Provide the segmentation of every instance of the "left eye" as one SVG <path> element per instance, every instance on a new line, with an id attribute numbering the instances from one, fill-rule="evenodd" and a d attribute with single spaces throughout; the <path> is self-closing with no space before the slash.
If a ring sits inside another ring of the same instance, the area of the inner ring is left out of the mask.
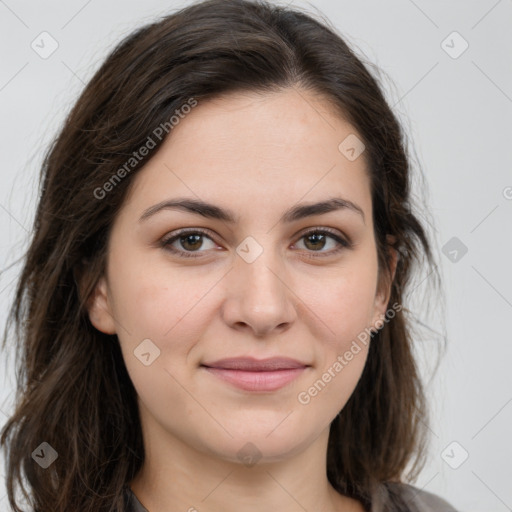
<path id="1" fill-rule="evenodd" d="M 205 232 L 196 230 L 194 231 L 183 231 L 175 235 L 168 239 L 163 241 L 163 245 L 172 252 L 177 253 L 182 253 L 183 256 L 188 257 L 195 257 L 195 255 L 189 254 L 186 254 L 192 252 L 198 252 L 197 250 L 203 246 L 203 242 L 202 239 L 207 238 L 214 245 L 213 241 Z M 173 245 L 178 241 L 185 250 L 178 249 Z"/>
<path id="2" fill-rule="evenodd" d="M 209 248 L 214 250 L 216 246 L 211 237 L 204 231 L 196 229 L 194 230 L 182 231 L 162 241 L 162 246 L 171 252 L 181 257 L 201 257 L 197 253 L 206 252 L 198 250 L 204 247 L 204 239 L 209 240 L 213 246 Z M 305 239 L 304 245 L 309 252 L 320 253 L 320 255 L 329 255 L 334 254 L 345 248 L 350 247 L 350 243 L 345 240 L 338 235 L 325 229 L 315 229 L 301 235 L 298 241 Z M 329 239 L 334 242 L 334 248 L 328 251 L 322 251 L 326 246 Z M 180 244 L 182 248 L 176 248 L 176 243 Z"/>
<path id="3" fill-rule="evenodd" d="M 319 252 L 319 249 L 324 249 L 326 245 L 326 240 L 330 239 L 330 240 L 335 242 L 334 245 L 334 250 L 330 251 L 322 251 L 325 252 L 336 252 L 340 249 L 340 245 L 345 246 L 349 245 L 342 239 L 336 235 L 330 233 L 330 232 L 323 231 L 317 230 L 319 231 L 311 231 L 301 236 L 300 240 L 304 239 L 305 240 L 304 244 L 307 249 L 311 249 L 315 252 Z"/>

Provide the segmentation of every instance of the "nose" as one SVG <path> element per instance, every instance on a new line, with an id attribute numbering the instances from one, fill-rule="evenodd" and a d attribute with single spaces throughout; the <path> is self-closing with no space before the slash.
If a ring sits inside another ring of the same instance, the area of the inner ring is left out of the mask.
<path id="1" fill-rule="evenodd" d="M 271 335 L 273 331 L 282 332 L 290 328 L 297 316 L 295 304 L 297 300 L 296 296 L 287 281 L 283 266 L 278 263 L 277 259 L 268 254 L 271 251 L 264 251 L 254 262 L 248 263 L 239 257 L 236 258 L 233 269 L 227 274 L 226 295 L 222 310 L 223 319 L 232 329 L 251 332 L 252 336 L 261 337 Z"/>

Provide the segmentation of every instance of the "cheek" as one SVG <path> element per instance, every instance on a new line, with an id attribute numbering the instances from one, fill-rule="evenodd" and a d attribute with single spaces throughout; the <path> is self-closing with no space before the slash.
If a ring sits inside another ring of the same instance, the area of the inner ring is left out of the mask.
<path id="1" fill-rule="evenodd" d="M 370 340 L 369 335 L 365 341 L 351 336 L 342 334 L 337 337 L 336 342 L 327 346 L 319 347 L 322 352 L 318 358 L 320 362 L 311 378 L 299 391 L 296 397 L 299 411 L 311 418 L 316 418 L 320 425 L 328 425 L 344 407 L 355 389 L 363 372 L 366 362 Z"/>
<path id="2" fill-rule="evenodd" d="M 336 334 L 338 350 L 343 350 L 349 339 L 355 338 L 366 328 L 370 326 L 374 301 L 373 285 L 368 287 L 360 286 L 356 288 L 336 290 L 336 292 L 331 294 L 331 299 L 332 303 L 329 307 L 329 324 L 334 326 L 333 330 Z"/>
<path id="3" fill-rule="evenodd" d="M 169 372 L 180 382 L 190 378 L 189 372 L 191 367 L 187 362 L 205 327 L 210 320 L 208 314 L 208 292 L 218 280 L 209 275 L 192 277 L 182 270 L 169 269 L 169 265 L 153 264 L 149 265 L 141 257 L 140 262 L 132 256 L 114 263 L 116 259 L 112 258 L 111 277 L 111 286 L 114 299 L 114 313 L 119 324 L 118 335 L 125 362 L 129 373 L 140 396 L 151 400 L 155 389 L 174 396 L 179 389 Z M 145 366 L 137 356 L 142 350 L 143 343 L 147 344 L 150 339 L 149 348 L 157 355 L 150 366 Z"/>
<path id="4" fill-rule="evenodd" d="M 115 311 L 119 321 L 124 327 L 118 330 L 118 336 L 127 370 L 142 404 L 163 422 L 178 409 L 186 417 L 191 406 L 189 397 L 180 384 L 190 379 L 185 359 L 197 340 L 194 320 L 194 306 L 200 298 L 198 294 L 191 291 L 179 279 L 178 275 L 168 276 L 155 266 L 137 271 L 134 265 L 127 261 L 113 272 L 113 279 L 116 283 L 115 294 Z M 147 366 L 144 362 L 144 353 L 150 353 Z"/>
<path id="5" fill-rule="evenodd" d="M 194 316 L 196 306 L 206 292 L 211 278 L 194 279 L 192 283 L 185 272 L 171 269 L 160 262 L 155 264 L 135 255 L 121 260 L 113 255 L 110 274 L 114 313 L 117 320 L 121 323 L 134 339 L 154 338 L 160 340 L 169 337 L 177 329 L 190 318 Z"/>
<path id="6" fill-rule="evenodd" d="M 340 272 L 335 278 L 323 282 L 323 287 L 317 289 L 315 294 L 309 294 L 311 308 L 324 322 L 329 328 L 329 338 L 333 347 L 338 353 L 345 350 L 346 345 L 371 325 L 375 300 L 376 280 L 377 276 L 376 269 L 369 265 L 359 265 L 355 267 L 347 268 L 347 272 Z"/>
<path id="7" fill-rule="evenodd" d="M 323 294 L 318 290 L 311 298 L 311 308 L 329 328 L 327 337 L 323 337 L 316 347 L 318 366 L 315 376 L 298 398 L 299 403 L 307 405 L 320 416 L 337 414 L 349 399 L 359 380 L 366 362 L 370 340 L 370 329 L 374 302 L 377 273 L 376 266 L 371 258 L 362 258 L 355 264 L 347 267 L 347 272 L 340 272 L 336 278 L 323 283 Z"/>

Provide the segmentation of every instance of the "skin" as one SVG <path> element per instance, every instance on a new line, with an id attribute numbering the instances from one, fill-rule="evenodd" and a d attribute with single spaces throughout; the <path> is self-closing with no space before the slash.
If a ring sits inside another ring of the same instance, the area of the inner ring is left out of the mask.
<path id="1" fill-rule="evenodd" d="M 366 362 L 367 345 L 306 405 L 298 403 L 298 393 L 308 390 L 365 329 L 371 327 L 386 311 L 391 287 L 378 282 L 377 254 L 373 230 L 370 186 L 364 154 L 350 162 L 337 147 L 355 129 L 336 114 L 324 99 L 305 90 L 290 88 L 272 94 L 239 93 L 199 103 L 173 130 L 160 149 L 134 178 L 128 196 L 111 229 L 106 272 L 89 303 L 89 317 L 98 330 L 118 335 L 126 367 L 137 391 L 146 457 L 142 470 L 129 485 L 149 512 L 180 510 L 256 512 L 262 510 L 305 511 L 363 511 L 362 504 L 337 493 L 327 481 L 325 465 L 329 427 L 354 390 Z M 201 368 L 201 363 L 234 356 L 270 357 L 288 356 L 310 365 L 297 379 L 276 391 L 255 393 L 234 388 Z M 162 201 L 184 196 L 209 202 L 232 211 L 238 218 L 235 224 L 166 208 L 140 222 L 143 212 Z M 339 196 L 358 204 L 366 218 L 347 208 L 286 223 L 279 222 L 283 213 L 298 203 L 316 202 Z M 181 228 L 203 228 L 210 233 L 198 240 L 171 243 L 176 250 L 200 255 L 196 258 L 179 257 L 158 242 Z M 303 233 L 312 228 L 330 228 L 354 245 L 334 253 L 339 244 L 329 236 L 322 244 Z M 133 353 L 143 339 L 150 339 L 160 349 L 160 355 L 147 367 Z M 264 251 L 250 264 L 236 253 L 236 248 L 250 235 Z M 254 465 L 244 463 L 237 454 L 249 441 L 260 458 Z"/>

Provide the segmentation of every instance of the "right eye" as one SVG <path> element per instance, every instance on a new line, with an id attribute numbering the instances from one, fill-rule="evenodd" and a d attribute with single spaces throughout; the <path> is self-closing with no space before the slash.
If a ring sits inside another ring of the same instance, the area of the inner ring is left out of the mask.
<path id="1" fill-rule="evenodd" d="M 204 244 L 203 239 L 207 238 L 215 245 L 211 237 L 204 230 L 196 228 L 191 229 L 184 229 L 171 234 L 162 240 L 161 246 L 180 257 L 201 257 L 201 254 L 193 254 L 196 253 L 202 253 L 207 251 L 200 251 Z M 176 247 L 175 244 L 179 244 L 181 248 Z"/>

